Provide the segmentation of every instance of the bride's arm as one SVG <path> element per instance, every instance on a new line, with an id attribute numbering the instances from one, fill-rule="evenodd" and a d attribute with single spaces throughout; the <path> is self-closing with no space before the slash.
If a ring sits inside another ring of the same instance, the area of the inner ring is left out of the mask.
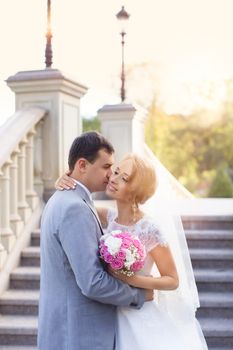
<path id="1" fill-rule="evenodd" d="M 68 171 L 65 173 L 60 177 L 56 180 L 55 185 L 56 190 L 60 190 L 61 191 L 65 189 L 66 190 L 74 189 L 75 188 L 77 184 L 74 179 L 72 179 L 69 175 L 69 171 Z"/>
<path id="2" fill-rule="evenodd" d="M 129 277 L 120 273 L 116 274 L 112 269 L 110 273 L 122 281 L 130 285 L 135 287 L 147 289 L 166 290 L 173 290 L 177 288 L 179 284 L 178 276 L 175 264 L 169 247 L 161 246 L 159 245 L 150 251 L 150 254 L 154 261 L 160 273 L 160 277 L 136 275 Z"/>

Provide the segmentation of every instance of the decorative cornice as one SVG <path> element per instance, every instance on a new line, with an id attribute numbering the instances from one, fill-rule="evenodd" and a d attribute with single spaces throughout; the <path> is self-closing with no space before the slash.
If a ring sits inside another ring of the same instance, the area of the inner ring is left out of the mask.
<path id="1" fill-rule="evenodd" d="M 82 97 L 86 93 L 88 89 L 85 85 L 78 83 L 67 75 L 63 73 L 57 69 L 47 69 L 45 70 L 23 71 L 19 72 L 14 75 L 9 77 L 6 81 L 7 85 L 16 93 L 29 93 L 51 91 L 56 91 L 63 92 L 76 97 Z"/>
<path id="2" fill-rule="evenodd" d="M 102 107 L 102 108 L 98 110 L 98 117 L 101 121 L 102 118 L 106 120 L 106 119 L 113 120 L 136 120 L 140 122 L 144 122 L 147 116 L 147 111 L 141 107 L 134 104 L 128 104 L 123 103 L 119 104 L 111 105 L 106 105 Z"/>

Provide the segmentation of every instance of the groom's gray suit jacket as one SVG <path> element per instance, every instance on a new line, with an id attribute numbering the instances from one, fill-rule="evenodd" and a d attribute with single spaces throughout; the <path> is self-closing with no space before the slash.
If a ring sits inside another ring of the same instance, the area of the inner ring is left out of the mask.
<path id="1" fill-rule="evenodd" d="M 140 308 L 144 301 L 144 292 L 122 283 L 110 276 L 104 269 L 98 255 L 98 243 L 102 233 L 101 227 L 89 197 L 82 187 L 77 185 L 76 190 L 64 191 L 57 191 L 49 200 L 42 215 L 41 232 L 41 277 L 39 311 L 38 340 L 38 349 L 43 350 L 113 350 L 116 324 L 116 306 L 131 306 Z"/>

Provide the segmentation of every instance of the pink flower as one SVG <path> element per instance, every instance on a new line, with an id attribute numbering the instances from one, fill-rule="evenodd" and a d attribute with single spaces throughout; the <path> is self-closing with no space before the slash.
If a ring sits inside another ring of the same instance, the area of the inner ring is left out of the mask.
<path id="1" fill-rule="evenodd" d="M 124 242 L 123 240 L 123 244 L 122 242 L 121 248 L 126 248 L 126 249 L 130 247 L 131 243 L 130 245 L 130 242 Z"/>
<path id="2" fill-rule="evenodd" d="M 123 268 L 124 266 L 124 262 L 121 260 L 114 259 L 110 264 L 110 267 L 111 265 L 112 269 L 117 270 L 119 270 Z"/>
<path id="3" fill-rule="evenodd" d="M 131 266 L 131 270 L 135 272 L 138 271 L 140 271 L 142 269 L 143 265 L 144 265 L 142 261 L 138 261 L 134 262 Z"/>
<path id="4" fill-rule="evenodd" d="M 102 255 L 107 252 L 108 252 L 108 250 L 107 246 L 103 245 L 102 247 L 101 245 L 100 252 Z"/>
<path id="5" fill-rule="evenodd" d="M 103 257 L 105 261 L 106 262 L 111 264 L 114 260 L 113 256 L 108 253 L 106 253 L 106 255 L 105 253 Z"/>
<path id="6" fill-rule="evenodd" d="M 99 247 L 101 248 L 99 249 L 104 249 L 106 247 L 107 249 L 107 247 L 104 243 L 104 241 L 101 241 Z"/>
<path id="7" fill-rule="evenodd" d="M 138 251 L 138 253 L 141 259 L 144 259 L 145 257 L 145 251 L 141 248 L 139 248 Z"/>
<path id="8" fill-rule="evenodd" d="M 114 237 L 120 238 L 124 238 L 123 237 L 122 233 L 118 233 L 113 235 L 115 236 Z"/>
<path id="9" fill-rule="evenodd" d="M 127 232 L 119 232 L 115 235 L 118 237 L 119 236 L 121 238 L 131 238 L 131 235 Z"/>
<path id="10" fill-rule="evenodd" d="M 132 274 L 137 271 L 138 271 L 143 267 L 145 256 L 145 249 L 140 240 L 135 237 L 130 233 L 126 231 L 122 232 L 118 230 L 103 236 L 100 242 L 99 249 L 100 254 L 102 259 L 107 263 L 115 270 L 124 270 L 124 271 Z"/>
<path id="11" fill-rule="evenodd" d="M 116 255 L 116 259 L 124 260 L 126 257 L 126 253 L 124 251 L 120 250 Z"/>
<path id="12" fill-rule="evenodd" d="M 128 237 L 124 237 L 122 241 L 122 243 L 121 247 L 124 248 L 129 248 L 132 244 L 132 240 L 130 236 L 130 238 Z"/>
<path id="13" fill-rule="evenodd" d="M 141 244 L 138 240 L 134 239 L 133 242 L 134 246 L 137 248 L 141 248 Z"/>

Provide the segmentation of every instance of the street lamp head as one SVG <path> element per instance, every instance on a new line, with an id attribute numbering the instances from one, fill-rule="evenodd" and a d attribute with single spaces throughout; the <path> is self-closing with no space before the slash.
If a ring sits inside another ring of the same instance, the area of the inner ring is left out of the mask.
<path id="1" fill-rule="evenodd" d="M 129 12 L 128 14 L 124 7 L 123 5 L 122 8 L 116 15 L 117 19 L 120 20 L 128 20 L 130 16 Z"/>
<path id="2" fill-rule="evenodd" d="M 126 11 L 123 5 L 119 13 L 116 14 L 116 16 L 119 21 L 121 27 L 120 30 L 121 30 L 120 34 L 122 39 L 121 43 L 122 45 L 122 60 L 121 79 L 121 102 L 124 102 L 125 100 L 125 77 L 124 58 L 124 48 L 125 42 L 124 38 L 126 34 L 126 30 L 125 26 L 130 16 Z"/>
<path id="3" fill-rule="evenodd" d="M 121 27 L 121 31 L 124 32 L 125 32 L 125 27 L 128 20 L 130 16 L 130 15 L 125 9 L 123 5 L 121 9 L 116 15 L 117 19 L 118 19 Z"/>

